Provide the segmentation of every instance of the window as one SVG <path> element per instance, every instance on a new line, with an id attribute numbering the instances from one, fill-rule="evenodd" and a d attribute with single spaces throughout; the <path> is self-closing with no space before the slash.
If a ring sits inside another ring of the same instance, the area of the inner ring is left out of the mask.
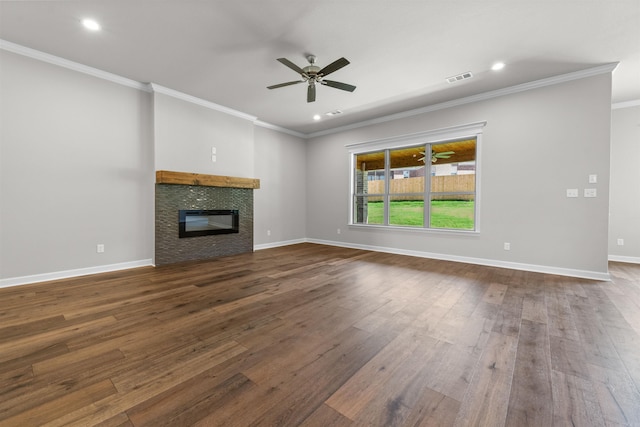
<path id="1" fill-rule="evenodd" d="M 469 134 L 467 128 L 449 131 L 450 139 L 440 131 L 433 135 L 429 133 L 385 141 L 352 145 L 351 153 L 352 159 L 352 211 L 351 224 L 430 229 L 478 231 L 477 199 L 478 189 L 478 150 L 480 135 L 480 124 L 475 124 L 473 133 Z M 460 136 L 463 131 L 466 135 Z"/>

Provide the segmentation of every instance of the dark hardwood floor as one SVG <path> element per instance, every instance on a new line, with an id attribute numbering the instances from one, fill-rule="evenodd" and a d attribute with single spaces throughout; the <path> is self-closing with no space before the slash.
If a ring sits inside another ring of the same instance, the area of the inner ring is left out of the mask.
<path id="1" fill-rule="evenodd" d="M 209 261 L 116 272 L 46 283 L 0 289 L 0 426 L 104 426 L 450 426 L 640 426 L 640 265 L 611 263 L 612 282 L 601 282 L 310 244 L 302 244 Z"/>

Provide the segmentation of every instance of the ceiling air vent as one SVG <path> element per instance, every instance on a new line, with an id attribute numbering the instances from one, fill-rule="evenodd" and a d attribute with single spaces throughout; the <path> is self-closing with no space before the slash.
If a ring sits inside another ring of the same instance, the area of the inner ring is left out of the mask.
<path id="1" fill-rule="evenodd" d="M 453 83 L 471 78 L 474 76 L 471 72 L 466 72 L 455 76 L 449 77 L 446 79 L 448 83 Z"/>
<path id="2" fill-rule="evenodd" d="M 335 110 L 330 112 L 324 113 L 328 116 L 333 116 L 338 115 L 344 113 L 340 110 Z"/>

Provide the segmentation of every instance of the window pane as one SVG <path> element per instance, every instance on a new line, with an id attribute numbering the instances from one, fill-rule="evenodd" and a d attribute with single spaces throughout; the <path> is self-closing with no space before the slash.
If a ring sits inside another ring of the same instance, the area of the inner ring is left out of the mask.
<path id="1" fill-rule="evenodd" d="M 425 161 L 425 146 L 417 146 L 419 147 L 403 148 L 389 151 L 390 159 L 390 186 L 389 190 L 390 194 L 417 193 L 424 193 Z"/>
<path id="2" fill-rule="evenodd" d="M 384 211 L 383 196 L 355 196 L 354 201 L 354 215 L 353 222 L 356 224 L 384 224 Z"/>
<path id="3" fill-rule="evenodd" d="M 463 197 L 437 196 L 432 197 L 430 208 L 430 227 L 436 228 L 458 229 L 471 230 L 475 229 L 474 222 L 475 202 L 472 194 Z"/>
<path id="4" fill-rule="evenodd" d="M 385 166 L 384 151 L 369 153 L 355 155 L 355 194 L 384 194 L 385 190 Z"/>
<path id="5" fill-rule="evenodd" d="M 476 139 L 432 145 L 431 172 L 431 185 L 430 227 L 435 228 L 460 229 L 469 230 L 475 229 L 475 177 Z"/>
<path id="6" fill-rule="evenodd" d="M 390 196 L 389 215 L 389 225 L 410 226 L 423 227 L 424 223 L 424 198 L 423 194 L 412 194 L 405 194 L 401 196 Z"/>

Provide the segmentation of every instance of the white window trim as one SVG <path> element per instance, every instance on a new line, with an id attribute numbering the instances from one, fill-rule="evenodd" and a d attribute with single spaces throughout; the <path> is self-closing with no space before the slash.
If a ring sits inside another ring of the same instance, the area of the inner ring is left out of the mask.
<path id="1" fill-rule="evenodd" d="M 481 151 L 483 129 L 486 125 L 486 121 L 472 123 L 427 131 L 376 140 L 346 144 L 350 157 L 350 171 L 349 212 L 348 225 L 356 227 L 368 227 L 381 229 L 404 230 L 433 233 L 455 233 L 476 234 L 480 232 L 481 176 Z M 476 138 L 476 192 L 474 211 L 474 230 L 455 230 L 420 227 L 405 227 L 407 226 L 357 224 L 353 222 L 353 187 L 355 180 L 355 155 L 374 151 L 399 148 L 413 145 L 430 144 L 436 144 L 463 138 Z"/>

